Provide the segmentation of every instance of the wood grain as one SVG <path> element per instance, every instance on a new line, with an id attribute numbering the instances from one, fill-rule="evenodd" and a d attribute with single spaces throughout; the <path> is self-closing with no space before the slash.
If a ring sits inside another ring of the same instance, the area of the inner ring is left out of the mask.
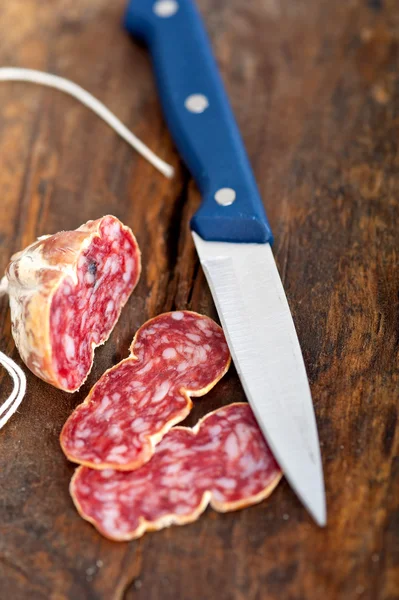
<path id="1" fill-rule="evenodd" d="M 124 1 L 17 0 L 0 4 L 0 64 L 44 69 L 73 79 L 106 103 L 130 128 L 178 170 L 172 182 L 159 175 L 89 111 L 64 95 L 30 85 L 2 83 L 0 89 L 0 270 L 4 270 L 9 256 L 39 235 L 76 227 L 85 221 L 111 212 L 133 227 L 143 251 L 143 277 L 109 342 L 96 353 L 95 367 L 85 388 L 73 396 L 55 390 L 28 373 L 28 394 L 17 415 L 0 434 L 0 597 L 36 600 L 160 600 L 317 600 L 397 600 L 399 596 L 399 470 L 397 418 L 398 402 L 399 83 L 399 8 L 397 0 L 199 0 L 275 233 L 275 252 L 300 336 L 313 393 L 322 444 L 329 513 L 329 526 L 321 531 L 311 521 L 285 482 L 266 503 L 235 514 L 221 515 L 209 511 L 195 524 L 151 534 L 131 544 L 110 543 L 77 516 L 67 490 L 73 468 L 61 454 L 57 436 L 65 420 L 106 368 L 125 357 L 136 327 L 157 313 L 174 308 L 189 308 L 215 316 L 215 310 L 189 236 L 188 220 L 199 202 L 198 193 L 180 163 L 162 118 L 147 53 L 120 29 Z M 233 369 L 224 381 L 196 405 L 188 423 L 220 405 L 245 398 Z M 11 336 L 7 300 L 0 299 L 0 348 L 19 361 Z M 1 374 L 1 395 L 9 389 L 8 379 Z"/>

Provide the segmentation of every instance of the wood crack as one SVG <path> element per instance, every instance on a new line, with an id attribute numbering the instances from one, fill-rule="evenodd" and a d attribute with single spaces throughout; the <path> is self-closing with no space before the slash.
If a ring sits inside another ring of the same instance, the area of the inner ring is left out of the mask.
<path id="1" fill-rule="evenodd" d="M 129 593 L 132 589 L 140 576 L 142 569 L 142 549 L 144 541 L 141 539 L 137 541 L 131 543 L 135 545 L 135 556 L 132 564 L 128 571 L 127 576 L 123 578 L 118 587 L 115 593 L 113 600 L 128 600 Z"/>

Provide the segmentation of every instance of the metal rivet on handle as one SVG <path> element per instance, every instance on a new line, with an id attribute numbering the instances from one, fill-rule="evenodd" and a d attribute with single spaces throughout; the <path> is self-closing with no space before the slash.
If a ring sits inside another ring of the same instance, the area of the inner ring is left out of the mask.
<path id="1" fill-rule="evenodd" d="M 158 17 L 167 18 L 173 16 L 178 11 L 179 7 L 177 0 L 157 0 L 153 6 L 153 11 Z"/>
<path id="2" fill-rule="evenodd" d="M 236 193 L 234 189 L 230 188 L 221 188 L 216 192 L 214 197 L 217 203 L 221 205 L 222 206 L 228 206 L 232 204 L 235 200 L 236 198 Z"/>
<path id="3" fill-rule="evenodd" d="M 185 106 L 188 111 L 199 114 L 204 112 L 209 106 L 209 102 L 207 97 L 202 94 L 192 94 L 186 98 L 185 102 Z"/>

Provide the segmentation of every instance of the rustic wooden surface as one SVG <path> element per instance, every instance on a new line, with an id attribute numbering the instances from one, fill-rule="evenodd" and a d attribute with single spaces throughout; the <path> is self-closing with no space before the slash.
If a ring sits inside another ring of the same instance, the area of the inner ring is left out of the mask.
<path id="1" fill-rule="evenodd" d="M 152 534 L 129 544 L 108 542 L 78 516 L 67 493 L 73 466 L 63 458 L 57 438 L 63 422 L 105 369 L 126 355 L 134 330 L 149 317 L 172 308 L 191 308 L 215 316 L 215 311 L 189 237 L 188 220 L 200 200 L 185 170 L 181 167 L 161 115 L 147 53 L 124 33 L 120 26 L 125 1 L 94 0 L 17 0 L 0 4 L 0 64 L 44 69 L 73 79 L 105 102 L 137 134 L 178 169 L 172 182 L 159 175 L 89 111 L 63 94 L 24 84 L 0 83 L 0 269 L 4 270 L 9 255 L 31 242 L 36 236 L 75 227 L 87 220 L 111 212 L 133 227 L 143 251 L 144 269 L 142 278 L 108 344 L 97 352 L 93 371 L 84 390 L 72 396 L 56 390 L 28 374 L 28 394 L 19 412 L 0 434 L 0 596 L 13 599 L 238 600 L 395 600 L 399 598 L 399 471 L 397 417 L 398 398 L 399 86 L 398 64 L 399 8 L 397 0 L 204 0 L 200 3 L 275 233 L 275 252 L 298 328 L 313 393 L 322 444 L 329 514 L 328 529 L 317 529 L 284 481 L 268 501 L 240 513 L 220 515 L 208 510 L 197 523 Z M 189 424 L 211 409 L 244 398 L 234 370 L 210 395 L 197 403 Z M 0 348 L 20 362 L 11 338 L 7 300 L 0 299 Z M 8 378 L 1 373 L 1 396 L 9 390 Z"/>

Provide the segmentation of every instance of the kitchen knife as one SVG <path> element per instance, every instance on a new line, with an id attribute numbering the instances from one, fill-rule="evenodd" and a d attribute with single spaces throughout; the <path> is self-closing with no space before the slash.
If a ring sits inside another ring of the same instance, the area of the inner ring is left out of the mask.
<path id="1" fill-rule="evenodd" d="M 144 41 L 150 50 L 165 117 L 178 149 L 199 187 L 203 201 L 191 222 L 194 242 L 221 320 L 236 368 L 249 401 L 259 424 L 288 481 L 319 525 L 326 524 L 325 493 L 318 435 L 313 406 L 305 368 L 293 321 L 271 249 L 272 235 L 249 161 L 223 85 L 200 14 L 192 0 L 130 0 L 124 23 L 129 32 Z"/>

